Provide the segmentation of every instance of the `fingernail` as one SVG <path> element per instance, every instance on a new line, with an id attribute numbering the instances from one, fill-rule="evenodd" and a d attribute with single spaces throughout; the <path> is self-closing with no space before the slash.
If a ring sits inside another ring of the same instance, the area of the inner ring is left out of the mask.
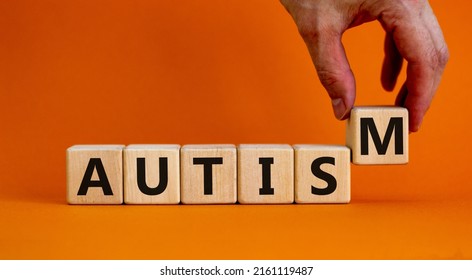
<path id="1" fill-rule="evenodd" d="M 332 99 L 332 105 L 334 112 L 335 115 L 337 119 L 342 120 L 346 113 L 346 106 L 345 106 L 343 101 L 342 98 L 334 98 L 336 99 Z"/>

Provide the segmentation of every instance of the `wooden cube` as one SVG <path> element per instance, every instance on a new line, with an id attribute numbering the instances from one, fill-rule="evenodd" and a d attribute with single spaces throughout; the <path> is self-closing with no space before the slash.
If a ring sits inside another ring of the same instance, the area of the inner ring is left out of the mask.
<path id="1" fill-rule="evenodd" d="M 354 107 L 351 111 L 350 119 L 347 121 L 346 136 L 346 140 L 347 146 L 351 148 L 352 154 L 352 162 L 359 165 L 380 164 L 404 164 L 408 163 L 408 137 L 409 133 L 408 122 L 408 113 L 407 109 L 401 107 L 385 106 L 383 107 Z"/>
<path id="2" fill-rule="evenodd" d="M 66 153 L 67 177 L 67 201 L 71 204 L 123 204 L 123 189 L 122 152 L 125 145 L 77 145 L 68 148 Z"/>
<path id="3" fill-rule="evenodd" d="M 126 204 L 178 204 L 180 201 L 180 145 L 130 145 L 125 148 L 123 156 L 124 172 L 124 200 Z"/>
<path id="4" fill-rule="evenodd" d="M 277 145 L 263 144 L 257 145 L 241 144 L 238 150 L 238 201 L 243 204 L 274 204 L 293 203 L 294 199 L 294 155 L 293 148 L 289 145 Z"/>
<path id="5" fill-rule="evenodd" d="M 237 168 L 236 147 L 233 145 L 184 145 L 181 150 L 181 202 L 185 204 L 225 204 L 236 203 L 237 197 Z"/>
<path id="6" fill-rule="evenodd" d="M 348 203 L 350 200 L 350 149 L 344 146 L 330 145 L 294 145 L 295 157 L 295 203 Z"/>

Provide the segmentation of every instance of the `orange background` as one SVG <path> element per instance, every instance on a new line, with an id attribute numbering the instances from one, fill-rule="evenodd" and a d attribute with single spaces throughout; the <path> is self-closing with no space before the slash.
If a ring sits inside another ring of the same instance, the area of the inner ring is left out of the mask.
<path id="1" fill-rule="evenodd" d="M 450 48 L 451 57 L 437 95 L 420 131 L 410 136 L 410 164 L 401 166 L 352 166 L 352 203 L 347 205 L 209 206 L 68 206 L 65 201 L 65 149 L 73 144 L 190 143 L 325 143 L 344 144 L 344 123 L 334 119 L 329 100 L 318 80 L 308 53 L 291 18 L 278 1 L 218 1 L 214 0 L 158 1 L 67 1 L 55 0 L 41 1 L 0 0 L 0 226 L 0 258 L 68 259 L 73 258 L 148 259 L 361 259 L 472 258 L 472 203 L 470 129 L 471 96 L 470 91 L 471 40 L 470 1 L 431 1 Z M 380 71 L 383 55 L 383 31 L 376 21 L 348 31 L 343 38 L 357 81 L 357 105 L 393 104 L 395 93 L 385 93 L 380 84 Z"/>

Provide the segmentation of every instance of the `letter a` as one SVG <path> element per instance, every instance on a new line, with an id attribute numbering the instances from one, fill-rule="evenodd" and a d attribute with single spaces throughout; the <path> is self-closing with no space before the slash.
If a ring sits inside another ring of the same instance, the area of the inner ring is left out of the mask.
<path id="1" fill-rule="evenodd" d="M 86 195 L 89 187 L 101 187 L 103 191 L 104 195 L 110 196 L 114 194 L 113 193 L 108 179 L 104 168 L 102 162 L 100 158 L 90 158 L 89 162 L 82 181 L 79 189 L 77 195 Z M 98 176 L 99 180 L 92 180 L 93 172 L 96 169 Z"/>

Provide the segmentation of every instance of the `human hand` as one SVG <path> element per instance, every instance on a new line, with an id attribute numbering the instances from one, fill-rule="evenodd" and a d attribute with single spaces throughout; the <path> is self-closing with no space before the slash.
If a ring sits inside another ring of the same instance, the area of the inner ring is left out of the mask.
<path id="1" fill-rule="evenodd" d="M 407 77 L 396 99 L 396 105 L 406 107 L 409 112 L 409 129 L 413 132 L 418 131 L 424 116 L 430 105 L 437 89 L 445 66 L 449 57 L 448 49 L 438 22 L 427 0 L 280 0 L 292 16 L 307 46 L 321 82 L 330 96 L 335 116 L 339 119 L 344 119 L 348 117 L 355 100 L 355 80 L 347 59 L 341 39 L 343 33 L 348 29 L 373 20 L 378 20 L 386 32 L 384 49 L 385 55 L 381 75 L 381 81 L 384 88 L 389 91 L 393 90 L 402 67 L 403 59 L 407 61 Z"/>

